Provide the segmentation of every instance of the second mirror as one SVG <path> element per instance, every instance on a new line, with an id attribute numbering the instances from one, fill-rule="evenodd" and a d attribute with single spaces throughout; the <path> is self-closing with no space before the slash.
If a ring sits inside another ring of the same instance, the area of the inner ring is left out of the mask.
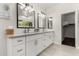
<path id="1" fill-rule="evenodd" d="M 41 29 L 46 27 L 45 22 L 46 24 L 46 15 L 42 12 L 38 13 L 37 14 L 37 19 L 38 17 L 37 22 L 38 28 L 42 28 Z"/>

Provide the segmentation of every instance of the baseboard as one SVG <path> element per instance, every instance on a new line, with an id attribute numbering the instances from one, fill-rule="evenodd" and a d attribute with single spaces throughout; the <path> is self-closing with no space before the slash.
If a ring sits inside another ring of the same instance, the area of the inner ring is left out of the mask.
<path id="1" fill-rule="evenodd" d="M 79 49 L 79 47 L 75 46 L 77 47 L 74 48 Z"/>
<path id="2" fill-rule="evenodd" d="M 62 44 L 58 42 L 54 42 L 54 44 L 62 45 Z"/>

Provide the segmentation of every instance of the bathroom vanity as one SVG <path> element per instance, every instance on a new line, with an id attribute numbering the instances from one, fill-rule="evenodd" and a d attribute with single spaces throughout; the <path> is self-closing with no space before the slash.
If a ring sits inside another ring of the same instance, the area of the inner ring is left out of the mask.
<path id="1" fill-rule="evenodd" d="M 42 51 L 48 47 L 53 43 L 54 35 L 54 31 L 46 31 L 44 32 L 40 32 L 30 33 L 22 34 L 18 34 L 7 36 L 7 55 L 10 56 L 34 56 L 39 55 Z"/>

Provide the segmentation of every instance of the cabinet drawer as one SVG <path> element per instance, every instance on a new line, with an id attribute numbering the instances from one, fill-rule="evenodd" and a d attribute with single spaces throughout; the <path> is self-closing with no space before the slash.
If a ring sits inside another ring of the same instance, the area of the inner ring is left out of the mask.
<path id="1" fill-rule="evenodd" d="M 13 46 L 18 45 L 23 43 L 24 45 L 25 41 L 25 38 L 24 37 L 20 38 L 22 37 L 18 38 L 12 40 L 12 44 Z"/>
<path id="2" fill-rule="evenodd" d="M 14 46 L 12 51 L 14 56 L 21 56 L 25 55 L 25 48 L 24 44 L 20 45 L 19 45 L 15 47 L 16 46 Z"/>
<path id="3" fill-rule="evenodd" d="M 35 36 L 27 36 L 26 38 L 26 42 L 27 42 L 31 41 L 35 39 Z"/>
<path id="4" fill-rule="evenodd" d="M 27 42 L 30 41 L 37 39 L 42 38 L 42 35 L 35 35 L 31 36 L 27 36 L 26 39 Z"/>

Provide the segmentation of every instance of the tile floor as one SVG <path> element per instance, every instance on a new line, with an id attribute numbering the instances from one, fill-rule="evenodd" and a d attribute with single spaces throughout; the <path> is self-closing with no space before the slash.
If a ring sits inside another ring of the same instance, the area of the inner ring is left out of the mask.
<path id="1" fill-rule="evenodd" d="M 52 45 L 42 52 L 39 56 L 79 56 L 79 49 L 74 48 L 74 47 L 63 45 L 52 44 Z"/>

